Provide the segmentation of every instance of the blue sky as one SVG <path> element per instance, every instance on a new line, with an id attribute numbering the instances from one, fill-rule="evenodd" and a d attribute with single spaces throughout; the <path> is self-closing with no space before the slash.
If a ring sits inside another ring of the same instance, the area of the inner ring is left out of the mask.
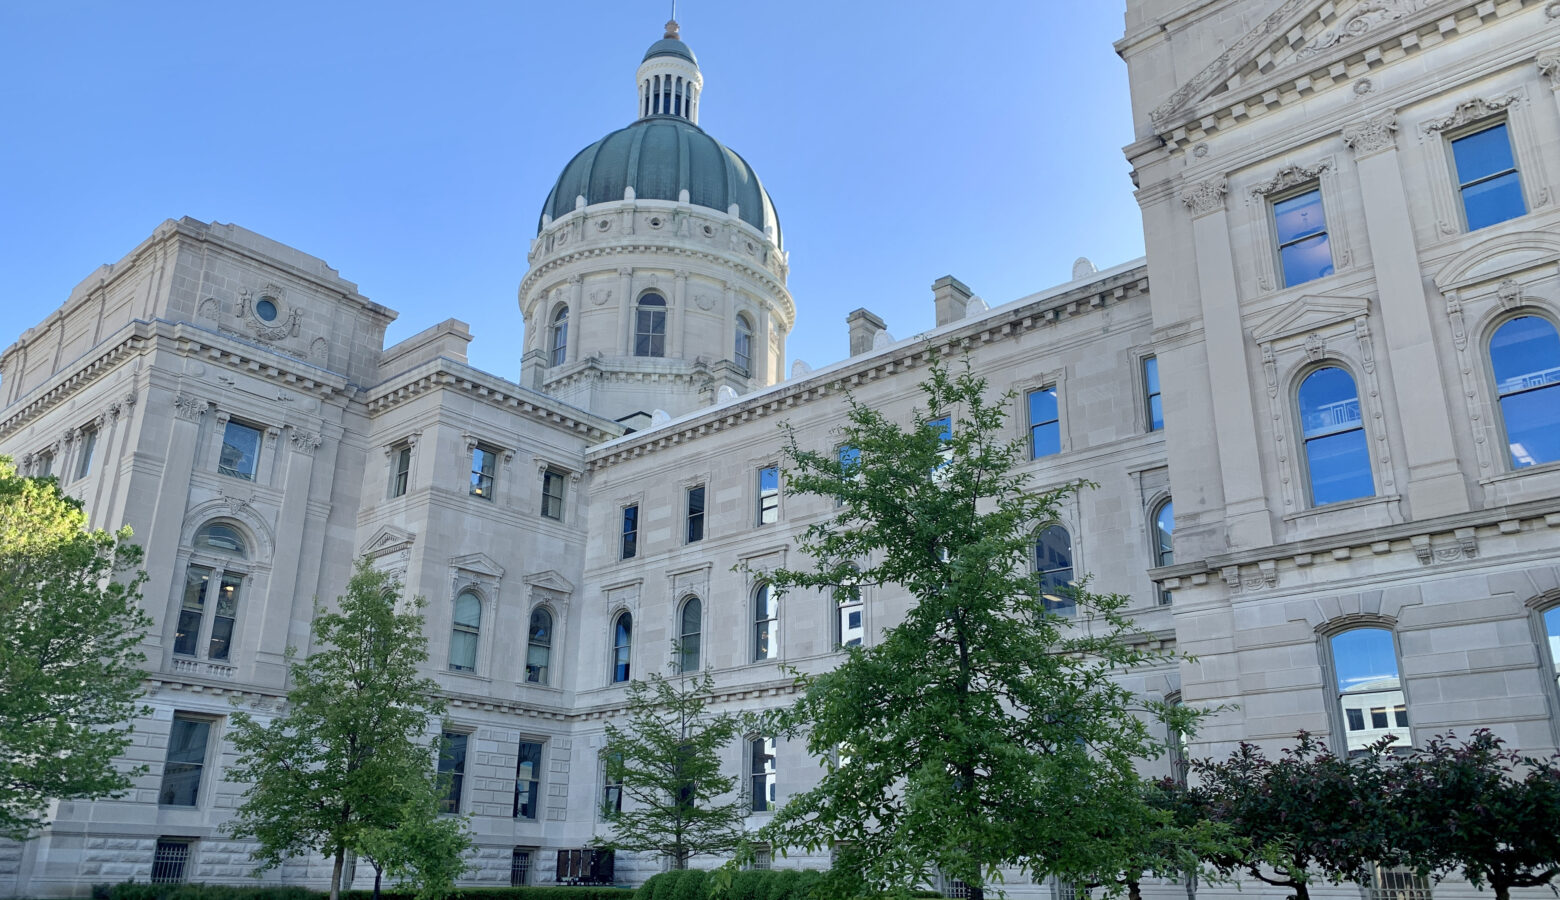
<path id="1" fill-rule="evenodd" d="M 668 3 L 597 0 L 589 3 L 103 2 L 51 1 L 0 4 L 0 276 L 0 348 L 45 316 L 101 263 L 119 260 L 167 217 L 236 223 L 325 259 L 370 298 L 399 311 L 391 342 L 452 315 L 473 325 L 472 363 L 510 379 L 518 376 L 521 321 L 515 296 L 542 201 L 573 153 L 634 117 L 634 68 L 669 16 Z M 862 305 L 881 315 L 901 339 L 932 326 L 931 281 L 953 273 L 993 306 L 1067 280 L 1074 257 L 1086 255 L 1102 268 L 1142 254 L 1141 226 L 1121 148 L 1132 139 L 1125 67 L 1110 47 L 1122 29 L 1122 5 L 1108 0 L 981 3 L 878 2 L 758 4 L 680 0 L 677 17 L 706 77 L 700 125 L 752 163 L 774 199 L 785 234 L 799 319 L 787 350 L 817 368 L 846 356 L 845 314 Z"/>

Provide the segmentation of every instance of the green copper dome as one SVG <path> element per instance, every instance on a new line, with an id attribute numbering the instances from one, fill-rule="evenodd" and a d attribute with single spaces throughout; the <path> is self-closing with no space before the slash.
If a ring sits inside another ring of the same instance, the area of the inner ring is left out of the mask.
<path id="1" fill-rule="evenodd" d="M 654 57 L 663 56 L 673 56 L 683 58 L 696 65 L 697 61 L 690 48 L 678 38 L 668 37 L 654 42 L 644 55 L 643 60 L 648 60 Z"/>
<path id="2" fill-rule="evenodd" d="M 574 211 L 577 196 L 584 196 L 589 205 L 623 200 L 626 187 L 633 187 L 637 199 L 678 201 L 681 190 L 687 190 L 691 204 L 726 213 L 732 203 L 739 205 L 739 218 L 761 231 L 772 225 L 776 246 L 781 246 L 780 227 L 772 202 L 751 167 L 740 156 L 685 119 L 658 115 L 644 118 L 610 134 L 579 152 L 566 166 L 550 192 L 541 213 L 556 220 Z"/>

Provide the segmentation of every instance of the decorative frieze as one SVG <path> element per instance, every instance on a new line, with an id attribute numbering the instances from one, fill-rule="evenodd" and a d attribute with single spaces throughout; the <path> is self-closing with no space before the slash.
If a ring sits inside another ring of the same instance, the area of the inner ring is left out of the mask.
<path id="1" fill-rule="evenodd" d="M 1421 129 L 1425 135 L 1459 128 L 1465 125 L 1497 114 L 1505 110 L 1520 97 L 1515 93 L 1508 93 L 1489 98 L 1475 98 L 1458 104 L 1451 114 L 1433 119 L 1422 124 Z"/>
<path id="2" fill-rule="evenodd" d="M 1312 166 L 1287 165 L 1281 168 L 1271 179 L 1252 186 L 1249 192 L 1254 196 L 1266 197 L 1271 194 L 1316 181 L 1322 173 L 1330 168 L 1331 160 L 1323 160 Z"/>

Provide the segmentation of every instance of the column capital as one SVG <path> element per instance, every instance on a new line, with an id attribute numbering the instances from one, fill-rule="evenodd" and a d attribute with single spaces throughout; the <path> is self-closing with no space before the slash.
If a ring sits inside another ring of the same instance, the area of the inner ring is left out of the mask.
<path id="1" fill-rule="evenodd" d="M 1343 142 L 1354 152 L 1356 158 L 1362 159 L 1390 149 L 1395 149 L 1395 132 L 1399 129 L 1395 112 L 1389 111 L 1363 121 L 1344 126 L 1342 133 Z"/>
<path id="2" fill-rule="evenodd" d="M 1221 175 L 1193 184 L 1181 192 L 1180 197 L 1194 219 L 1224 209 L 1224 198 L 1228 189 L 1227 178 Z"/>

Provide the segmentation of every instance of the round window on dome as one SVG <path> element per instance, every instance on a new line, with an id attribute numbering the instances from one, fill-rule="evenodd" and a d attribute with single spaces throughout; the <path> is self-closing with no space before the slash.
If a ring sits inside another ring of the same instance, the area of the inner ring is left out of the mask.
<path id="1" fill-rule="evenodd" d="M 648 221 L 649 226 L 653 229 L 657 229 L 661 228 L 663 223 L 661 218 L 658 216 L 651 216 Z"/>
<path id="2" fill-rule="evenodd" d="M 263 297 L 256 303 L 255 310 L 256 315 L 262 320 L 267 322 L 274 321 L 278 315 L 278 309 L 274 299 L 267 297 Z"/>

